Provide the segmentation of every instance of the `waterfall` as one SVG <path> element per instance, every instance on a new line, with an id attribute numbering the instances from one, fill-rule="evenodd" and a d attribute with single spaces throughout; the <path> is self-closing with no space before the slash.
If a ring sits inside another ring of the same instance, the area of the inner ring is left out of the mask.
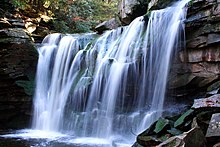
<path id="1" fill-rule="evenodd" d="M 165 96 L 167 79 L 173 54 L 179 47 L 184 38 L 184 20 L 186 16 L 186 3 L 190 0 L 186 0 L 175 3 L 172 7 L 164 9 L 150 12 L 149 18 L 142 16 L 137 18 L 128 26 L 108 31 L 100 36 L 96 34 L 69 35 L 52 34 L 46 37 L 38 50 L 39 54 L 37 73 L 37 80 L 35 93 L 34 108 L 33 129 L 66 133 L 79 137 L 90 137 L 106 139 L 110 139 L 119 138 L 134 141 L 135 135 L 141 132 L 162 115 Z"/>

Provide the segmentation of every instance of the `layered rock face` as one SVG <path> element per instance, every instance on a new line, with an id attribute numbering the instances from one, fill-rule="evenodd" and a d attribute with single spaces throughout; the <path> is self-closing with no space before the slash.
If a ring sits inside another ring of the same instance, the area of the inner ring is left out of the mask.
<path id="1" fill-rule="evenodd" d="M 195 95 L 200 96 L 206 93 L 214 94 L 218 93 L 219 88 L 220 62 L 220 3 L 214 0 L 209 1 L 203 0 L 199 0 L 189 4 L 188 14 L 186 22 L 186 49 L 179 52 L 178 55 L 180 62 L 176 62 L 173 67 L 173 71 L 176 73 L 176 77 L 171 80 L 170 84 L 170 88 L 177 88 L 177 96 L 191 95 Z"/>
<path id="2" fill-rule="evenodd" d="M 27 127 L 30 119 L 30 115 L 32 107 L 32 99 L 34 78 L 37 61 L 37 52 L 35 47 L 33 43 L 30 38 L 24 30 L 24 24 L 22 20 L 14 17 L 10 12 L 7 12 L 2 9 L 1 8 L 0 33 L 0 129 L 5 129 L 9 128 L 14 129 L 20 128 Z M 4 9 L 6 5 L 10 6 L 10 4 L 2 3 L 2 6 Z"/>

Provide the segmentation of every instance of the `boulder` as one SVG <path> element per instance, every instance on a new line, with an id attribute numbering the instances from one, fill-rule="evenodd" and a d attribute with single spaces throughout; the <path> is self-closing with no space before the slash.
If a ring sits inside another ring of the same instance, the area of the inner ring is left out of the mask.
<path id="1" fill-rule="evenodd" d="M 193 128 L 187 132 L 184 133 L 180 135 L 172 137 L 162 143 L 157 146 L 159 147 L 163 147 L 176 146 L 191 147 L 189 146 L 201 147 L 206 146 L 206 141 L 205 137 L 203 133 L 199 127 L 194 127 L 196 128 Z"/>
<path id="2" fill-rule="evenodd" d="M 122 24 L 128 25 L 126 24 L 128 24 L 137 17 L 143 15 L 147 13 L 148 1 L 149 0 L 120 0 L 118 4 L 118 14 L 120 21 L 121 19 Z"/>
<path id="3" fill-rule="evenodd" d="M 115 29 L 121 25 L 119 21 L 115 18 L 113 18 L 107 21 L 102 22 L 102 23 L 95 27 L 95 29 L 98 33 L 102 33 L 103 31 L 108 30 Z"/>
<path id="4" fill-rule="evenodd" d="M 170 5 L 176 0 L 151 0 L 148 5 L 148 11 L 156 10 L 165 8 L 166 7 L 169 5 Z"/>

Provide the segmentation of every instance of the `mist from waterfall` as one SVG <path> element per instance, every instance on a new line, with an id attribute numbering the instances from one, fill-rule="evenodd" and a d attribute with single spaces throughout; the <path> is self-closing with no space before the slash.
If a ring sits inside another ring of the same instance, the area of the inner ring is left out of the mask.
<path id="1" fill-rule="evenodd" d="M 42 46 L 38 49 L 39 55 L 34 105 L 34 115 L 32 128 L 38 130 L 58 132 L 84 138 L 89 137 L 113 140 L 124 140 L 134 142 L 135 135 L 141 132 L 162 115 L 166 89 L 167 79 L 169 72 L 171 61 L 174 53 L 184 39 L 184 23 L 187 8 L 185 6 L 189 0 L 183 0 L 168 8 L 151 12 L 149 18 L 145 16 L 138 17 L 128 26 L 108 31 L 100 36 L 96 34 L 70 35 L 52 34 L 46 37 L 42 43 Z"/>

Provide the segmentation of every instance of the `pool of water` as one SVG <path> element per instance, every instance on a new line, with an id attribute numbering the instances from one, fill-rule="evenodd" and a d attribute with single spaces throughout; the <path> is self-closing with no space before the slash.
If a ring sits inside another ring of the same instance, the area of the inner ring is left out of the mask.
<path id="1" fill-rule="evenodd" d="M 74 136 L 59 133 L 53 132 L 47 132 L 38 130 L 34 130 L 26 129 L 25 130 L 21 130 L 13 131 L 14 130 L 6 131 L 1 131 L 0 129 L 0 147 L 128 147 L 132 146 L 132 145 L 121 140 L 117 140 L 117 136 L 114 137 L 109 139 L 93 138 L 90 137 L 78 138 Z"/>

